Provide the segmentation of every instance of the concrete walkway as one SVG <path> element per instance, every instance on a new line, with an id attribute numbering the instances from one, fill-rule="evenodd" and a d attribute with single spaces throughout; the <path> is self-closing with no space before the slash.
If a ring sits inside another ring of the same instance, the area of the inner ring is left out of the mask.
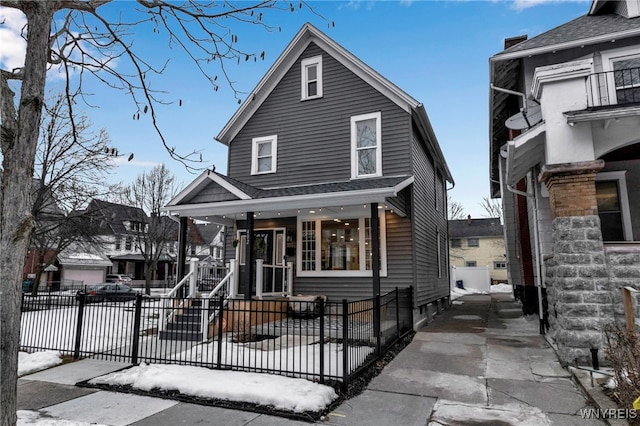
<path id="1" fill-rule="evenodd" d="M 569 373 L 561 367 L 554 352 L 538 332 L 538 318 L 526 319 L 522 317 L 520 305 L 512 301 L 510 294 L 464 296 L 417 333 L 410 345 L 393 360 L 362 394 L 344 402 L 321 422 L 328 425 L 406 426 L 415 425 L 478 425 L 517 426 L 540 425 L 585 426 L 605 424 L 599 420 L 585 418 L 582 410 L 590 408 L 584 395 L 573 382 Z M 183 403 L 171 400 L 75 387 L 75 383 L 123 368 L 125 364 L 86 359 L 22 377 L 18 384 L 18 409 L 37 411 L 56 418 L 108 425 L 187 425 L 200 424 L 223 425 L 303 425 L 308 423 L 248 412 Z"/>

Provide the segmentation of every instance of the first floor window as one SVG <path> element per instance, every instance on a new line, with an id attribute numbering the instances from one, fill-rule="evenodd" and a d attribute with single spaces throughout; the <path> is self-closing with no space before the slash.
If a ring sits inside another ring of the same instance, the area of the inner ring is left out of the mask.
<path id="1" fill-rule="evenodd" d="M 477 261 L 466 261 L 465 264 L 466 267 L 476 267 L 477 265 Z"/>
<path id="2" fill-rule="evenodd" d="M 596 188 L 596 197 L 603 241 L 628 241 L 633 239 L 633 235 L 625 171 L 611 171 L 609 172 L 602 172 L 597 175 L 595 184 Z"/>
<path id="3" fill-rule="evenodd" d="M 304 219 L 299 220 L 299 245 L 300 249 L 298 275 L 356 275 L 367 276 L 371 275 L 373 261 L 372 242 L 372 234 L 370 218 L 360 217 L 350 218 Z M 386 273 L 386 263 L 384 229 L 384 213 L 382 213 L 380 224 L 380 258 L 381 272 Z"/>
<path id="4" fill-rule="evenodd" d="M 506 269 L 507 267 L 506 262 L 502 261 L 494 261 L 494 269 Z"/>

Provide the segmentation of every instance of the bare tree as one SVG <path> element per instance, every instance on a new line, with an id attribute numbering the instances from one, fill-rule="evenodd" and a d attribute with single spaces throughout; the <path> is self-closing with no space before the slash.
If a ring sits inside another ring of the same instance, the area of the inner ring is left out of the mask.
<path id="1" fill-rule="evenodd" d="M 162 164 L 154 167 L 151 171 L 143 173 L 136 178 L 135 182 L 126 187 L 124 191 L 126 203 L 131 206 L 136 207 L 149 216 L 140 219 L 139 224 L 135 229 L 135 246 L 144 259 L 145 290 L 146 294 L 150 294 L 153 271 L 157 270 L 157 264 L 167 253 L 168 244 L 173 242 L 175 235 L 175 223 L 161 209 L 176 195 L 175 176 Z"/>
<path id="2" fill-rule="evenodd" d="M 457 220 L 465 218 L 464 208 L 462 204 L 458 201 L 453 201 L 449 194 L 447 198 L 448 216 L 448 220 Z"/>
<path id="3" fill-rule="evenodd" d="M 502 209 L 502 205 L 499 199 L 493 199 L 487 196 L 482 198 L 483 202 L 478 204 L 484 209 L 485 213 L 484 217 L 493 218 L 499 218 L 501 223 L 503 218 Z"/>
<path id="4" fill-rule="evenodd" d="M 105 184 L 105 176 L 114 168 L 112 158 L 115 151 L 109 146 L 110 142 L 107 132 L 103 129 L 96 133 L 91 132 L 91 123 L 84 114 L 78 114 L 75 118 L 75 132 L 72 128 L 70 113 L 64 95 L 58 95 L 46 104 L 36 155 L 32 195 L 33 199 L 32 216 L 34 220 L 34 229 L 30 245 L 35 252 L 37 264 L 33 293 L 37 294 L 40 277 L 45 268 L 52 264 L 59 253 L 76 242 L 80 241 L 91 244 L 99 244 L 95 227 L 91 225 L 89 214 L 84 208 L 90 200 L 109 191 L 109 186 Z"/>
<path id="5" fill-rule="evenodd" d="M 295 5 L 274 0 L 257 0 L 251 3 L 214 2 L 202 3 L 193 0 L 177 3 L 160 0 L 138 0 L 135 4 L 136 9 L 121 13 L 108 13 L 129 3 L 109 0 L 58 0 L 42 1 L 0 0 L 0 5 L 22 12 L 27 22 L 23 30 L 26 47 L 24 66 L 14 69 L 0 68 L 0 144 L 3 170 L 0 185 L 0 332 L 0 426 L 14 425 L 16 421 L 17 366 L 19 343 L 21 280 L 23 266 L 33 228 L 31 185 L 48 69 L 55 66 L 66 78 L 65 92 L 75 138 L 76 123 L 72 111 L 76 103 L 86 98 L 81 84 L 92 77 L 110 87 L 128 92 L 134 103 L 133 118 L 140 119 L 140 113 L 148 115 L 161 141 L 172 157 L 186 164 L 200 158 L 197 153 L 179 153 L 162 135 L 155 108 L 166 101 L 160 97 L 161 93 L 152 89 L 153 76 L 161 75 L 167 64 L 155 65 L 144 57 L 145 51 L 134 44 L 136 30 L 149 29 L 175 47 L 183 50 L 208 80 L 213 90 L 218 89 L 217 73 L 232 87 L 239 102 L 240 96 L 227 71 L 229 62 L 264 59 L 264 53 L 248 53 L 239 48 L 236 26 L 257 25 L 269 30 L 276 29 L 263 22 L 263 10 L 297 10 Z M 18 100 L 14 93 L 19 90 Z"/>

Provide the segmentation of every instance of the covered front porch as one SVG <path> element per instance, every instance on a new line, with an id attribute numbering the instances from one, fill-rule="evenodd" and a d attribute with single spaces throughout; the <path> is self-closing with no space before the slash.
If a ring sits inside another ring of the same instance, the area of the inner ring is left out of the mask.
<path id="1" fill-rule="evenodd" d="M 413 181 L 413 176 L 380 177 L 322 184 L 270 189 L 259 189 L 212 171 L 206 171 L 165 207 L 169 215 L 180 223 L 178 262 L 178 277 L 186 276 L 186 229 L 188 219 L 225 225 L 224 246 L 224 263 L 228 265 L 230 276 L 229 297 L 248 300 L 269 297 L 287 297 L 300 294 L 326 296 L 330 299 L 358 298 L 380 294 L 381 278 L 387 277 L 386 228 L 387 217 L 406 218 L 407 189 Z"/>

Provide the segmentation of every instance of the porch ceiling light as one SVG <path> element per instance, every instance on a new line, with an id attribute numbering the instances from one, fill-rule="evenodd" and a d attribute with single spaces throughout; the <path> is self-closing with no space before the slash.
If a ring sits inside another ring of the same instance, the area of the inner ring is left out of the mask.
<path id="1" fill-rule="evenodd" d="M 316 213 L 316 211 L 314 210 L 309 210 L 309 213 L 312 214 Z"/>

